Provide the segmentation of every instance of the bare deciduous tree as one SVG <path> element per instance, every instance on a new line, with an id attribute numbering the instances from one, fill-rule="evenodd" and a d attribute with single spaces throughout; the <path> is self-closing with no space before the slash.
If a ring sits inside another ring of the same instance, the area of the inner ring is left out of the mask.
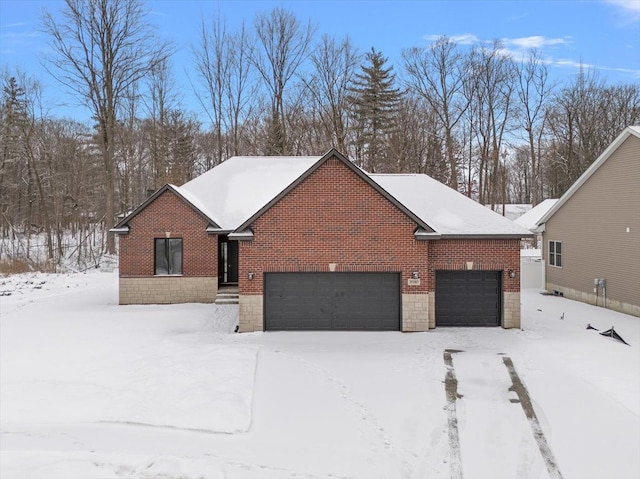
<path id="1" fill-rule="evenodd" d="M 548 79 L 548 69 L 537 51 L 533 50 L 529 52 L 528 58 L 517 67 L 518 79 L 516 83 L 516 91 L 518 96 L 520 109 L 520 125 L 523 129 L 527 139 L 529 160 L 523 176 L 525 194 L 523 200 L 537 205 L 543 198 L 541 179 L 542 168 L 542 142 L 546 129 L 547 118 L 545 109 L 554 87 Z"/>
<path id="2" fill-rule="evenodd" d="M 347 99 L 350 87 L 360 60 L 360 56 L 348 37 L 338 42 L 327 35 L 323 35 L 322 39 L 310 56 L 315 69 L 314 73 L 310 80 L 304 82 L 320 113 L 320 119 L 326 133 L 326 139 L 340 151 L 347 152 L 346 142 L 348 125 L 348 110 Z"/>
<path id="3" fill-rule="evenodd" d="M 476 83 L 476 93 L 474 98 L 476 113 L 476 132 L 479 144 L 481 165 L 480 170 L 479 195 L 479 202 L 493 205 L 507 202 L 506 193 L 506 175 L 504 162 L 505 152 L 503 148 L 506 133 L 513 122 L 512 99 L 513 95 L 515 70 L 513 60 L 503 53 L 499 42 L 494 42 L 491 48 L 480 48 L 472 53 L 470 67 Z"/>
<path id="4" fill-rule="evenodd" d="M 254 50 L 253 40 L 248 33 L 243 22 L 237 31 L 230 31 L 224 18 L 219 14 L 208 24 L 202 21 L 199 47 L 192 48 L 196 70 L 198 75 L 198 82 L 203 91 L 196 91 L 196 95 L 211 123 L 214 143 L 213 155 L 209 167 L 213 167 L 228 157 L 240 154 L 240 131 L 242 122 L 251 114 L 256 93 L 253 66 L 250 60 Z"/>
<path id="5" fill-rule="evenodd" d="M 255 50 L 252 56 L 252 61 L 267 87 L 271 101 L 268 136 L 267 154 L 284 154 L 288 152 L 285 118 L 285 91 L 288 84 L 308 56 L 315 29 L 309 21 L 304 27 L 293 13 L 277 6 L 269 13 L 261 13 L 256 16 L 254 26 L 260 48 Z"/>
<path id="6" fill-rule="evenodd" d="M 469 99 L 463 95 L 463 89 L 465 77 L 465 65 L 463 56 L 457 51 L 455 43 L 447 37 L 442 37 L 426 48 L 413 48 L 403 51 L 404 64 L 408 79 L 408 87 L 425 99 L 436 114 L 443 130 L 442 135 L 444 139 L 446 160 L 449 166 L 449 186 L 457 190 L 458 186 L 458 178 L 459 160 L 456 150 L 455 139 L 455 129 L 469 106 Z"/>
<path id="7" fill-rule="evenodd" d="M 138 81 L 170 55 L 168 45 L 161 42 L 155 37 L 139 0 L 66 0 L 62 15 L 62 20 L 58 21 L 50 12 L 45 11 L 43 18 L 44 29 L 51 37 L 52 54 L 49 64 L 51 74 L 76 93 L 89 107 L 97 123 L 105 177 L 105 190 L 106 204 L 105 217 L 107 224 L 115 223 L 115 194 L 116 190 L 114 152 L 114 141 L 117 116 L 124 97 L 132 84 Z M 105 247 L 110 254 L 115 252 L 115 238 L 110 233 Z"/>

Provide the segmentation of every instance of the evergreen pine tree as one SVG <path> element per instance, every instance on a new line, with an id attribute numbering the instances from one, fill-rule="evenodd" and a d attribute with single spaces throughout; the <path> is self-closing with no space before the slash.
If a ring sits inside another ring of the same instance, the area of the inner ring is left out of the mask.
<path id="1" fill-rule="evenodd" d="M 361 73 L 357 73 L 348 97 L 358 133 L 356 144 L 356 158 L 365 169 L 371 172 L 384 171 L 387 156 L 388 139 L 395 126 L 395 118 L 400 98 L 399 89 L 395 88 L 395 75 L 392 71 L 393 67 L 384 68 L 387 58 L 373 48 L 366 55 L 366 64 L 361 66 Z"/>

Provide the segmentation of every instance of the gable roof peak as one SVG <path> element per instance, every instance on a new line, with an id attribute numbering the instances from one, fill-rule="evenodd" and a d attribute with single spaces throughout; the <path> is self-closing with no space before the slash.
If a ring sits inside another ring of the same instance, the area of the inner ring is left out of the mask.
<path id="1" fill-rule="evenodd" d="M 536 224 L 540 227 L 550 219 L 575 193 L 613 154 L 629 137 L 633 136 L 640 139 L 640 126 L 631 125 L 625 128 L 593 163 L 587 169 L 561 197 L 553 206 Z"/>
<path id="2" fill-rule="evenodd" d="M 218 224 L 211 213 L 200 203 L 199 199 L 188 192 L 175 185 L 167 183 L 157 190 L 138 206 L 127 214 L 112 229 L 113 232 L 122 233 L 129 222 L 153 201 L 167 191 L 172 192 L 206 220 L 212 227 L 219 228 Z"/>

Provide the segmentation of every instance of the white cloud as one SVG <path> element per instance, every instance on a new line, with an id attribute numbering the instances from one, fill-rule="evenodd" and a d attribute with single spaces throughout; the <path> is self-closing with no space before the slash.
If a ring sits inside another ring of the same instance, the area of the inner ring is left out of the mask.
<path id="1" fill-rule="evenodd" d="M 514 38 L 503 38 L 499 41 L 506 47 L 514 47 L 518 49 L 540 48 L 557 45 L 567 45 L 571 43 L 571 37 L 552 38 L 536 35 L 531 36 Z M 492 40 L 482 40 L 475 34 L 468 33 L 445 36 L 456 44 L 465 45 L 472 45 L 492 43 Z M 436 41 L 445 35 L 427 35 L 423 37 L 428 41 Z"/>
<path id="2" fill-rule="evenodd" d="M 627 22 L 631 22 L 640 21 L 640 0 L 604 0 L 605 3 L 618 7 L 625 16 Z"/>
<path id="3" fill-rule="evenodd" d="M 471 45 L 476 44 L 480 42 L 479 38 L 473 34 L 462 34 L 449 36 L 443 35 L 432 35 L 434 34 L 424 36 L 424 39 L 428 41 L 436 41 L 445 36 L 454 43 L 464 45 Z"/>
<path id="4" fill-rule="evenodd" d="M 620 73 L 630 74 L 636 78 L 640 78 L 640 70 L 599 65 L 597 65 L 565 59 L 561 59 L 559 60 L 550 60 L 546 62 L 550 65 L 558 67 L 563 67 L 575 69 L 609 71 L 622 72 Z"/>
<path id="5" fill-rule="evenodd" d="M 0 25 L 0 29 L 11 28 L 18 27 L 22 27 L 28 25 L 26 22 L 19 22 L 17 23 L 16 23 Z"/>
<path id="6" fill-rule="evenodd" d="M 640 14 L 640 1 L 636 0 L 605 0 L 605 2 L 619 7 L 630 12 L 634 12 Z"/>
<path id="7" fill-rule="evenodd" d="M 557 59 L 548 53 L 554 48 L 570 47 L 573 42 L 572 36 L 556 37 L 546 37 L 538 35 L 533 36 L 500 39 L 502 47 L 497 50 L 498 55 L 509 56 L 517 60 L 526 59 L 529 49 L 537 49 L 542 55 L 542 60 L 549 65 L 560 68 L 587 69 L 593 69 L 605 71 L 613 71 L 630 74 L 636 78 L 640 78 L 640 70 L 603 66 L 567 59 Z M 493 40 L 482 40 L 476 34 L 467 33 L 455 35 L 445 37 L 460 45 L 475 45 L 482 47 L 493 44 Z M 606 0 L 611 3 L 630 4 L 640 12 L 640 0 L 635 0 L 631 2 L 623 0 Z M 424 35 L 424 39 L 431 42 L 436 41 L 446 35 Z"/>
<path id="8" fill-rule="evenodd" d="M 570 43 L 570 37 L 554 38 L 549 38 L 537 35 L 533 36 L 516 38 L 503 38 L 502 41 L 504 45 L 527 49 L 532 48 L 539 48 L 557 45 L 566 45 Z"/>
<path id="9" fill-rule="evenodd" d="M 587 70 L 590 69 L 599 68 L 594 65 L 583 62 L 574 61 L 574 60 L 561 59 L 559 60 L 551 60 L 548 62 L 549 64 L 561 67 L 580 68 Z"/>

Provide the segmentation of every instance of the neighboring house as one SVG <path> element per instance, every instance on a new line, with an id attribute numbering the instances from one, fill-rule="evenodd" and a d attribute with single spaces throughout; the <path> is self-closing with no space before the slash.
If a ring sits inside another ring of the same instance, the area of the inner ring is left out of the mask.
<path id="1" fill-rule="evenodd" d="M 545 289 L 544 276 L 544 270 L 545 266 L 542 257 L 542 252 L 541 248 L 542 240 L 542 234 L 537 231 L 537 223 L 550 209 L 557 201 L 557 199 L 548 199 L 543 201 L 518 218 L 514 220 L 515 223 L 535 233 L 534 238 L 526 238 L 522 240 L 521 261 L 521 288 L 526 288 Z"/>
<path id="2" fill-rule="evenodd" d="M 558 201 L 539 221 L 540 229 L 543 235 L 543 255 L 546 260 L 546 289 L 563 296 L 613 309 L 640 317 L 640 127 L 633 126 L 625 129 L 615 140 Z"/>
<path id="3" fill-rule="evenodd" d="M 115 226 L 114 231 L 120 235 L 119 304 L 191 302 L 213 302 L 220 287 L 237 284 L 239 296 L 239 331 L 288 330 L 385 330 L 424 331 L 437 326 L 501 326 L 507 328 L 520 327 L 520 239 L 531 233 L 426 175 L 389 175 L 367 174 L 334 149 L 322 157 L 234 157 L 182 186 L 165 185 Z"/>
<path id="4" fill-rule="evenodd" d="M 532 204 L 498 204 L 492 205 L 488 204 L 484 205 L 497 213 L 513 221 L 525 214 L 532 209 Z"/>
<path id="5" fill-rule="evenodd" d="M 524 246 L 523 249 L 531 248 L 536 249 L 540 248 L 542 237 L 541 233 L 537 233 L 538 223 L 543 216 L 553 207 L 558 200 L 556 199 L 546 199 L 525 213 L 514 220 L 515 223 L 537 234 L 533 238 L 523 241 Z"/>

